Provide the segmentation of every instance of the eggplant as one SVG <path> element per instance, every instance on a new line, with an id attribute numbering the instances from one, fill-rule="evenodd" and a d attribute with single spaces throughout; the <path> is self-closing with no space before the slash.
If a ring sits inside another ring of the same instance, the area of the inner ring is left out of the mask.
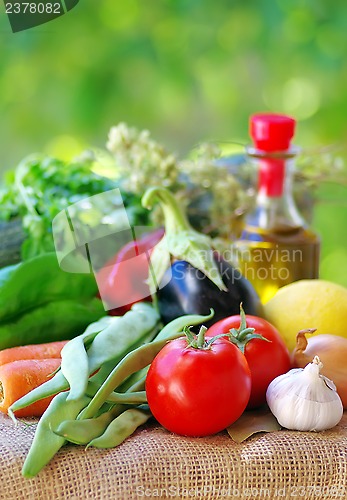
<path id="1" fill-rule="evenodd" d="M 228 291 L 220 290 L 207 276 L 186 261 L 178 260 L 174 261 L 166 271 L 163 280 L 167 284 L 157 290 L 157 301 L 160 315 L 165 324 L 180 316 L 188 314 L 208 314 L 211 307 L 214 311 L 214 317 L 204 324 L 208 327 L 219 320 L 229 316 L 239 314 L 241 302 L 245 313 L 258 316 L 262 313 L 261 303 L 258 296 L 250 282 L 235 268 L 218 255 L 214 257 Z"/>
<path id="2" fill-rule="evenodd" d="M 165 235 L 154 248 L 151 254 L 151 269 L 148 282 L 152 294 L 156 299 L 163 324 L 165 324 L 180 316 L 188 314 L 209 314 L 210 310 L 214 309 L 214 317 L 204 326 L 209 326 L 219 320 L 228 316 L 239 314 L 241 303 L 245 314 L 262 316 L 262 307 L 259 297 L 251 283 L 214 248 L 213 241 L 210 237 L 193 229 L 178 202 L 170 191 L 162 187 L 155 187 L 147 190 L 142 199 L 142 203 L 145 208 L 152 208 L 153 202 L 159 202 L 164 214 Z"/>

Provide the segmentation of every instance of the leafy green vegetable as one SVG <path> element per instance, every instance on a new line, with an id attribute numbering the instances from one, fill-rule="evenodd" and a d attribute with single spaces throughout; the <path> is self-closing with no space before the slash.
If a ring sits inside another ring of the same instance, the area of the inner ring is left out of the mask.
<path id="1" fill-rule="evenodd" d="M 33 309 L 51 302 L 61 300 L 76 300 L 82 302 L 87 299 L 94 298 L 98 291 L 94 276 L 91 274 L 74 274 L 65 272 L 60 269 L 55 253 L 51 252 L 28 260 L 19 264 L 0 269 L 0 325 L 17 318 L 23 314 L 32 311 Z"/>
<path id="2" fill-rule="evenodd" d="M 116 188 L 118 184 L 117 180 L 104 177 L 93 172 L 94 160 L 92 156 L 77 161 L 67 162 L 54 158 L 36 155 L 24 159 L 16 169 L 7 174 L 4 187 L 0 192 L 0 204 L 2 208 L 0 219 L 7 221 L 15 217 L 20 217 L 27 236 L 22 246 L 22 258 L 27 259 L 40 254 L 54 250 L 54 246 L 52 234 L 52 220 L 59 212 L 70 205 L 88 197 Z M 124 202 L 128 205 L 134 205 L 134 196 L 122 192 Z M 139 219 L 139 214 L 133 211 L 127 215 Z M 110 207 L 103 207 L 106 213 L 111 211 Z M 135 205 L 141 206 L 138 201 Z"/>
<path id="3" fill-rule="evenodd" d="M 6 267 L 0 270 L 0 349 L 21 345 L 68 339 L 79 334 L 90 323 L 105 315 L 104 309 L 100 299 L 96 298 L 97 288 L 94 276 L 90 274 L 74 274 L 65 272 L 60 269 L 54 252 L 30 259 L 19 264 Z"/>
<path id="4" fill-rule="evenodd" d="M 102 303 L 99 298 L 90 298 L 82 300 L 74 299 L 52 301 L 37 307 L 30 311 L 23 314 L 19 314 L 18 317 L 0 325 L 0 349 L 4 349 L 20 345 L 36 344 L 70 339 L 81 333 L 87 325 L 101 318 L 105 313 Z"/>

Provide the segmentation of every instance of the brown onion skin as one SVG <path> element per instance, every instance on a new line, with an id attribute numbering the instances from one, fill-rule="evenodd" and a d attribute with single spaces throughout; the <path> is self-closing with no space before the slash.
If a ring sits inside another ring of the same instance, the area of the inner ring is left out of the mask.
<path id="1" fill-rule="evenodd" d="M 328 334 L 320 334 L 310 338 L 306 338 L 306 334 L 312 333 L 316 330 L 303 330 L 297 334 L 297 343 L 291 355 L 291 363 L 293 368 L 304 368 L 317 355 L 323 364 L 323 368 L 321 370 L 321 374 L 325 376 L 334 382 L 338 393 L 342 401 L 344 409 L 347 409 L 347 339 L 336 335 Z"/>

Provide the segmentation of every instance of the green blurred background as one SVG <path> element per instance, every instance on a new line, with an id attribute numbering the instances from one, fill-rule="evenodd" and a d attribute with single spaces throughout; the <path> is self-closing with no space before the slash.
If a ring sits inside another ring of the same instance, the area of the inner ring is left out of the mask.
<path id="1" fill-rule="evenodd" d="M 128 125 L 150 130 L 154 138 L 181 157 L 199 142 L 207 140 L 212 141 L 248 143 L 248 115 L 260 111 L 286 112 L 298 118 L 296 142 L 310 151 L 334 144 L 346 158 L 347 117 L 347 7 L 344 0 L 268 0 L 246 1 L 162 0 L 157 2 L 102 0 L 80 0 L 79 4 L 67 14 L 45 25 L 13 35 L 2 2 L 0 10 L 0 35 L 1 47 L 0 70 L 0 173 L 14 167 L 26 154 L 42 151 L 67 159 L 89 145 L 104 147 L 110 127 L 124 120 Z M 333 180 L 320 189 L 313 224 L 323 237 L 321 277 L 347 285 L 347 187 L 334 184 Z"/>

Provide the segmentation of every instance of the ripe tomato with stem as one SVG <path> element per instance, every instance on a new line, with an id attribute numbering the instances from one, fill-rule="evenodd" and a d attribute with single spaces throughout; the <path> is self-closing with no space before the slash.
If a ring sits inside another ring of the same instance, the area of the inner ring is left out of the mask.
<path id="1" fill-rule="evenodd" d="M 146 391 L 148 404 L 154 417 L 164 428 L 177 434 L 194 437 L 211 435 L 223 430 L 234 422 L 241 416 L 247 405 L 251 390 L 251 374 L 245 357 L 238 348 L 222 335 L 211 338 L 205 339 L 206 327 L 201 327 L 198 335 L 194 334 L 189 327 L 185 329 L 185 337 L 181 337 L 167 343 L 154 359 L 149 369 L 146 379 Z"/>
<path id="2" fill-rule="evenodd" d="M 290 355 L 285 343 L 277 329 L 265 319 L 255 316 L 245 314 L 241 303 L 240 310 L 240 315 L 235 315 L 227 317 L 213 324 L 206 332 L 206 339 L 211 338 L 221 334 L 228 334 L 229 341 L 239 348 L 242 353 L 244 354 L 250 368 L 252 380 L 252 386 L 251 393 L 247 409 L 253 409 L 261 406 L 266 403 L 266 391 L 268 386 L 273 379 L 289 370 L 291 366 L 290 359 Z"/>

